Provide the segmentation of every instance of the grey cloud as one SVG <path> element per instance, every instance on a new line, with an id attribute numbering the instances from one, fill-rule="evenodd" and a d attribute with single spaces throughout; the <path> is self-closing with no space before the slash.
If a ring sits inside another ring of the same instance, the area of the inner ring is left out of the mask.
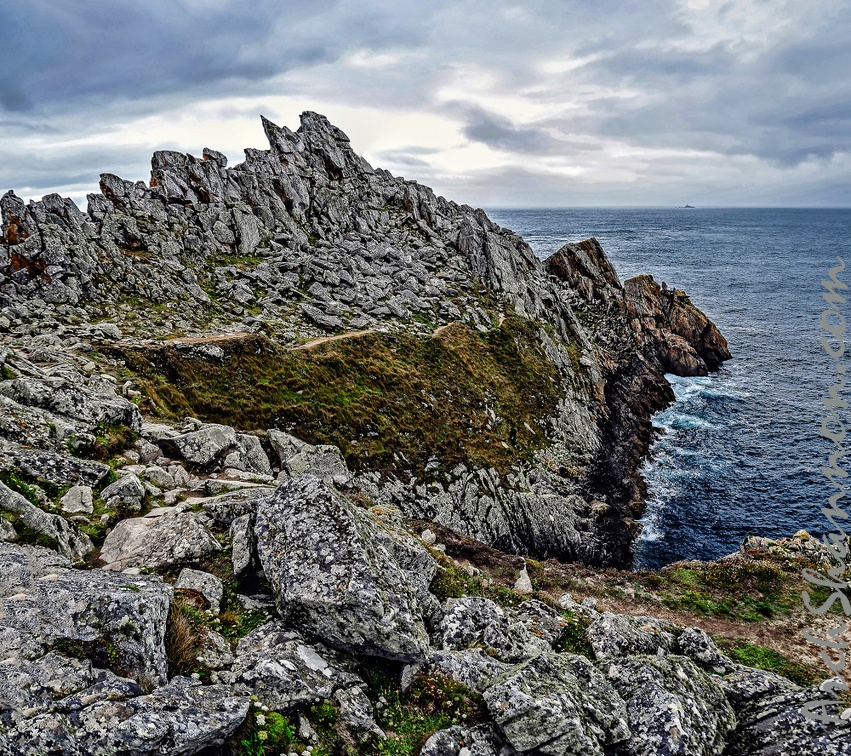
<path id="1" fill-rule="evenodd" d="M 485 110 L 481 108 L 467 107 L 460 103 L 454 103 L 449 106 L 448 111 L 454 110 L 463 114 L 464 121 L 463 134 L 472 141 L 483 143 L 495 149 L 521 154 L 552 155 L 572 154 L 580 151 L 600 149 L 597 145 L 553 136 L 548 128 L 541 126 L 528 127 L 516 125 L 506 117 Z M 553 125 L 564 125 L 557 122 L 549 122 Z"/>
<path id="2" fill-rule="evenodd" d="M 8 109 L 17 110 L 93 98 L 136 99 L 163 93 L 189 93 L 195 90 L 238 91 L 241 83 L 263 81 L 292 69 L 334 60 L 353 45 L 380 46 L 389 40 L 394 44 L 414 44 L 423 32 L 416 22 L 419 14 L 411 13 L 408 19 L 387 12 L 391 4 L 383 1 L 359 9 L 349 0 L 259 0 L 206 5 L 156 0 L 140 4 L 134 0 L 66 0 L 61 5 L 45 0 L 33 0 L 25 4 L 6 4 L 0 34 L 0 65 L 7 83 L 0 92 L 0 101 Z"/>
<path id="3" fill-rule="evenodd" d="M 409 154 L 405 151 L 383 151 L 376 154 L 378 158 L 390 165 L 429 167 L 431 165 L 426 161 Z"/>
<path id="4" fill-rule="evenodd" d="M 812 24 L 787 27 L 770 47 L 750 49 L 731 39 L 693 45 L 708 23 L 764 0 L 714 5 L 700 16 L 687 15 L 677 0 L 529 0 L 521 4 L 507 0 L 448 1 L 378 0 L 365 4 L 352 0 L 146 0 L 67 0 L 4 4 L 0 39 L 0 186 L 52 187 L 96 181 L 98 173 L 108 170 L 130 178 L 147 176 L 148 148 L 113 144 L 110 127 L 193 102 L 240 95 L 248 101 L 239 110 L 258 110 L 265 96 L 288 95 L 317 110 L 320 103 L 438 116 L 454 122 L 468 140 L 491 147 L 514 165 L 500 171 L 447 175 L 428 164 L 433 149 L 414 144 L 376 153 L 391 166 L 409 167 L 419 180 L 436 182 L 447 195 L 468 202 L 498 195 L 501 204 L 681 203 L 677 191 L 699 199 L 739 201 L 747 189 L 697 183 L 685 157 L 670 160 L 656 155 L 677 151 L 713 154 L 717 170 L 747 155 L 784 170 L 851 151 L 851 7 L 813 0 Z M 526 167 L 538 157 L 568 156 L 579 165 L 618 167 L 619 160 L 600 147 L 613 139 L 624 145 L 639 184 L 657 186 L 644 194 L 634 183 L 589 184 L 536 173 Z M 103 148 L 81 147 L 59 154 L 28 155 L 19 146 L 49 132 L 61 137 L 102 135 Z M 486 99 L 502 94 L 552 106 L 555 113 L 531 123 L 526 112 L 506 119 Z M 848 181 L 826 178 L 806 189 L 797 186 L 790 170 L 785 196 L 806 202 L 847 190 Z M 470 80 L 482 81 L 483 105 L 446 100 Z M 594 57 L 561 77 L 545 73 L 545 63 L 578 56 Z M 369 54 L 398 54 L 396 64 L 369 64 Z M 367 60 L 358 62 L 346 56 L 364 50 Z"/>

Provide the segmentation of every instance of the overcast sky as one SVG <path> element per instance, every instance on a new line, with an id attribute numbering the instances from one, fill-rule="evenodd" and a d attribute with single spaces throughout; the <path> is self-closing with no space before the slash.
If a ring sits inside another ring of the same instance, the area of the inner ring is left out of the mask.
<path id="1" fill-rule="evenodd" d="M 178 149 L 198 155 L 205 146 L 226 152 L 232 165 L 241 161 L 243 147 L 266 147 L 259 114 L 296 129 L 301 110 L 318 110 L 342 129 L 371 164 L 431 186 L 451 199 L 483 207 L 641 205 L 851 206 L 851 4 L 844 0 L 637 0 L 633 2 L 604 0 L 427 0 L 27 0 L 0 0 L 0 188 L 33 199 L 55 190 L 83 203 L 103 171 L 147 181 L 153 149 Z"/>

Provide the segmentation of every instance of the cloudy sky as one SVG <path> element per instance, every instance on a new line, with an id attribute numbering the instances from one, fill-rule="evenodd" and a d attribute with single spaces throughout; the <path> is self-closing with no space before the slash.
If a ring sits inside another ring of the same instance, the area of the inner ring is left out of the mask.
<path id="1" fill-rule="evenodd" d="M 503 0 L 199 0 L 1 0 L 0 13 L 0 187 L 32 199 L 56 190 L 83 203 L 103 171 L 135 180 L 148 178 L 152 150 L 166 148 L 199 154 L 205 145 L 223 151 L 237 164 L 245 147 L 266 147 L 259 115 L 295 129 L 302 110 L 322 112 L 349 135 L 355 148 L 373 164 L 429 185 L 454 200 L 484 207 L 642 205 L 851 206 L 851 4 L 843 0 L 525 0 L 516 3 Z"/>

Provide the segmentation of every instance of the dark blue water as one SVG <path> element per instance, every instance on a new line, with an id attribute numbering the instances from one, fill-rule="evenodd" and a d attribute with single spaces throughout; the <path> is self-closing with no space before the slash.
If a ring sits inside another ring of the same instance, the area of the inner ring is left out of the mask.
<path id="1" fill-rule="evenodd" d="M 685 379 L 669 376 L 677 398 L 676 404 L 653 419 L 664 432 L 643 471 L 650 491 L 641 535 L 636 545 L 636 567 L 656 567 L 681 559 L 714 559 L 736 550 L 745 535 L 788 536 L 803 528 L 816 535 L 828 529 L 819 511 L 832 491 L 819 469 L 828 454 L 828 443 L 818 433 L 824 412 L 821 398 L 833 382 L 834 364 L 822 350 L 819 320 L 823 306 L 821 281 L 840 255 L 850 266 L 839 278 L 851 284 L 851 210 L 779 209 L 640 209 L 500 210 L 488 212 L 495 221 L 521 234 L 542 258 L 569 242 L 596 235 L 623 279 L 645 272 L 687 291 L 695 304 L 705 311 L 727 337 L 733 358 L 710 377 Z M 851 301 L 843 312 L 851 319 Z"/>

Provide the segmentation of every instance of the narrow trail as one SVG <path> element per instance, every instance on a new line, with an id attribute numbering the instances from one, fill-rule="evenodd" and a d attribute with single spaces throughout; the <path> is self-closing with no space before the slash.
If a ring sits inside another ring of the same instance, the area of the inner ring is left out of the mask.
<path id="1" fill-rule="evenodd" d="M 347 332 L 334 335 L 318 337 L 296 346 L 288 347 L 292 351 L 308 350 L 325 343 L 348 339 L 359 338 L 369 334 L 386 332 L 379 329 L 367 329 Z M 188 337 L 177 337 L 166 340 L 167 343 L 182 344 L 198 344 L 222 342 L 250 337 L 256 334 L 249 332 L 233 332 L 222 334 L 211 334 L 206 336 Z M 441 333 L 454 325 L 458 325 L 458 321 L 452 321 L 435 328 L 431 334 L 431 338 L 437 337 Z M 503 314 L 499 320 L 497 327 L 501 327 L 506 318 Z"/>
<path id="2" fill-rule="evenodd" d="M 358 338 L 371 333 L 381 332 L 375 329 L 366 329 L 357 331 L 347 332 L 331 336 L 318 337 L 298 346 L 293 347 L 289 347 L 292 351 L 305 350 L 309 350 L 317 346 L 325 343 L 347 339 Z"/>

